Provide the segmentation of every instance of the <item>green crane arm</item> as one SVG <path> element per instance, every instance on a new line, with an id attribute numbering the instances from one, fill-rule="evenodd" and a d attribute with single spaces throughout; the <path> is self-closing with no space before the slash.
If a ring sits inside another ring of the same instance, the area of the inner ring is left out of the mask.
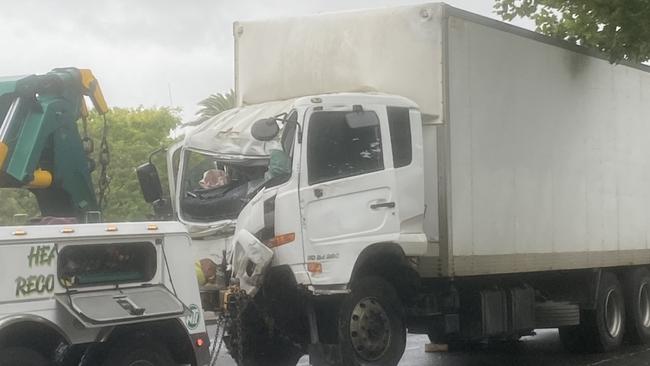
<path id="1" fill-rule="evenodd" d="M 91 174 L 91 166 L 76 121 L 88 114 L 83 97 L 88 95 L 99 114 L 106 114 L 108 109 L 99 85 L 90 71 L 73 68 L 53 69 L 48 74 L 11 77 L 0 77 L 0 160 L 0 187 L 28 188 L 35 194 L 42 216 L 73 217 L 83 217 L 86 212 L 98 210 Z"/>

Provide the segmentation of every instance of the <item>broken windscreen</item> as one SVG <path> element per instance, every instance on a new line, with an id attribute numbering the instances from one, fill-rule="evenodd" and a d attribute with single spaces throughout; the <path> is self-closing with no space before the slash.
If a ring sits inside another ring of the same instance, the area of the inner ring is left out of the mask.
<path id="1" fill-rule="evenodd" d="M 183 219 L 193 222 L 210 222 L 236 219 L 238 215 L 250 196 L 256 192 L 263 184 L 265 180 L 265 173 L 268 168 L 268 158 L 232 159 L 227 159 L 211 154 L 203 153 L 185 149 L 183 156 L 183 169 L 181 178 L 180 205 L 180 214 Z"/>

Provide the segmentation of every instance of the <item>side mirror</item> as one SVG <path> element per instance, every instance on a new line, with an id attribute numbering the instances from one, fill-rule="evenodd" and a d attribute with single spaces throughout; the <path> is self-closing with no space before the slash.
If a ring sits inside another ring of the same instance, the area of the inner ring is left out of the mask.
<path id="1" fill-rule="evenodd" d="M 254 138 L 260 141 L 271 141 L 279 134 L 280 128 L 277 123 L 275 118 L 266 118 L 257 121 L 252 125 L 251 129 L 251 133 Z"/>
<path id="2" fill-rule="evenodd" d="M 162 187 L 156 167 L 151 163 L 147 162 L 136 168 L 137 176 L 145 201 L 149 203 L 152 203 L 161 199 L 162 197 Z"/>

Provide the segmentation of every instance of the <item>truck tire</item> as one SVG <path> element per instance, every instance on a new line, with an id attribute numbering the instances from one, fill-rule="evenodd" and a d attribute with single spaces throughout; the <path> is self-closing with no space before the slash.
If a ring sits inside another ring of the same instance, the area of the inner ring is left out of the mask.
<path id="1" fill-rule="evenodd" d="M 596 300 L 596 310 L 582 310 L 580 326 L 564 327 L 560 329 L 561 341 L 567 349 L 572 351 L 605 352 L 613 351 L 621 345 L 625 331 L 625 306 L 622 287 L 614 273 L 602 272 Z"/>
<path id="2" fill-rule="evenodd" d="M 404 352 L 406 341 L 406 330 L 402 305 L 393 286 L 383 279 L 375 276 L 369 276 L 356 281 L 352 286 L 352 292 L 342 302 L 339 314 L 339 342 L 343 364 L 353 366 L 392 366 L 398 364 Z"/>
<path id="3" fill-rule="evenodd" d="M 102 365 L 105 366 L 175 366 L 176 364 L 173 360 L 168 350 L 160 344 L 150 341 L 133 341 L 133 339 L 129 342 L 119 342 L 111 346 Z"/>
<path id="4" fill-rule="evenodd" d="M 645 267 L 632 270 L 626 274 L 624 282 L 624 296 L 626 308 L 626 339 L 635 344 L 645 344 L 650 342 L 650 273 Z"/>
<path id="5" fill-rule="evenodd" d="M 41 354 L 31 349 L 20 347 L 12 347 L 0 350 L 0 366 L 49 366 L 50 364 Z"/>

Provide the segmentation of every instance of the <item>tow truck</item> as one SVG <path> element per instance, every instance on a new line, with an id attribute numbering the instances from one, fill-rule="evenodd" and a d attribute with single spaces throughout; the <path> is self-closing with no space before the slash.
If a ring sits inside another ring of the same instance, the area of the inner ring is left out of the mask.
<path id="1" fill-rule="evenodd" d="M 98 83 L 90 70 L 66 68 L 53 70 L 47 74 L 0 78 L 0 188 L 28 188 L 36 197 L 41 214 L 41 220 L 33 220 L 37 225 L 0 227 L 0 366 L 97 365 L 116 366 L 142 364 L 161 366 L 184 364 L 201 366 L 209 363 L 209 342 L 200 307 L 200 297 L 189 252 L 190 240 L 184 227 L 175 222 L 101 223 L 100 209 L 107 182 L 108 147 L 105 133 L 100 148 L 101 175 L 98 200 L 90 174 L 97 164 L 89 158 L 94 145 L 86 133 L 88 111 L 84 97 L 89 97 L 98 113 L 105 116 L 108 108 Z M 82 120 L 83 134 L 79 132 L 78 120 Z"/>

